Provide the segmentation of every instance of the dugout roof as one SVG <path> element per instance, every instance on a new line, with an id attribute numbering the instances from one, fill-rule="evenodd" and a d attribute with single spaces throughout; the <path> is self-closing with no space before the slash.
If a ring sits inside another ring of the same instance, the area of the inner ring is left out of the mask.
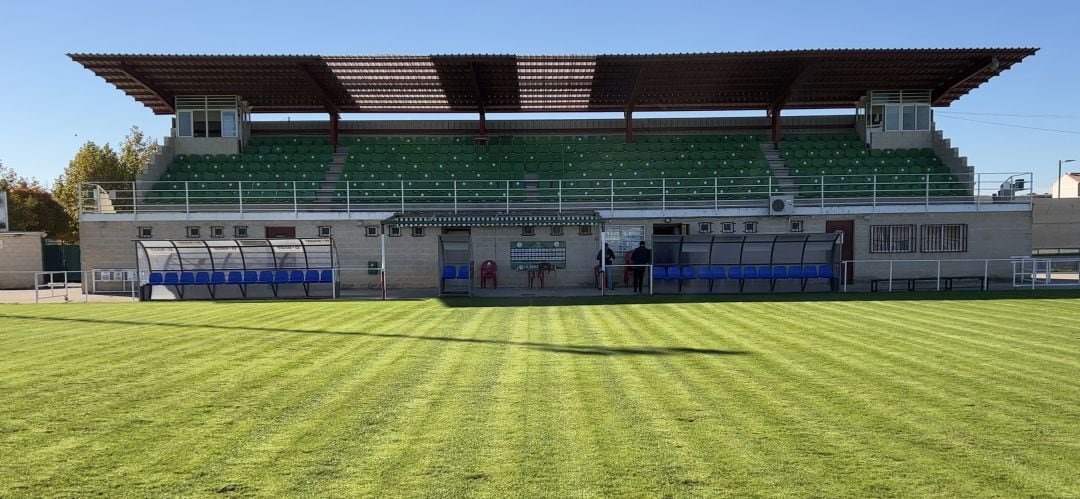
<path id="1" fill-rule="evenodd" d="M 379 55 L 367 56 L 68 54 L 71 58 L 158 114 L 173 114 L 175 95 L 240 95 L 255 113 L 352 113 L 642 111 L 677 111 L 850 108 L 870 90 L 930 89 L 935 106 L 946 106 L 1036 52 L 1038 48 L 975 48 L 967 49 L 855 49 L 635 55 Z"/>

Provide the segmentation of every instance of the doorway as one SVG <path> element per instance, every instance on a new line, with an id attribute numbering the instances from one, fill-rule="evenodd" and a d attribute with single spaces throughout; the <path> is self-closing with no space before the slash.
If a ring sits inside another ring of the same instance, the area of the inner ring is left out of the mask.
<path id="1" fill-rule="evenodd" d="M 265 236 L 267 239 L 278 238 L 296 238 L 296 232 L 295 227 L 275 227 L 267 226 L 265 229 Z"/>
<path id="2" fill-rule="evenodd" d="M 653 224 L 653 235 L 684 235 L 688 234 L 688 224 Z"/>
<path id="3" fill-rule="evenodd" d="M 854 258 L 854 220 L 827 220 L 825 227 L 826 233 L 834 233 L 839 232 L 843 234 L 841 256 L 842 260 L 847 260 L 846 269 L 846 284 L 852 284 L 854 280 L 853 277 L 853 263 L 849 261 Z"/>

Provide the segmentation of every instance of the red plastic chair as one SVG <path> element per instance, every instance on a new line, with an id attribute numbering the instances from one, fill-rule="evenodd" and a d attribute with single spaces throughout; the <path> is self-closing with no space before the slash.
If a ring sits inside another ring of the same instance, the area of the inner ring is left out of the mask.
<path id="1" fill-rule="evenodd" d="M 495 262 L 491 260 L 487 260 L 482 263 L 480 272 L 481 282 L 481 286 L 482 288 L 486 287 L 486 281 L 490 278 L 493 284 L 493 288 L 497 290 L 497 266 Z"/>

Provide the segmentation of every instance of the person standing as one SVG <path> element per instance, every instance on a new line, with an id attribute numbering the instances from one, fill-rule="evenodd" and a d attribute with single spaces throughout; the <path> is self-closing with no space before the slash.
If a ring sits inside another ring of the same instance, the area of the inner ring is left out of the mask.
<path id="1" fill-rule="evenodd" d="M 643 292 L 643 281 L 646 265 L 650 263 L 651 259 L 651 252 L 646 246 L 646 241 L 641 241 L 638 247 L 634 249 L 630 256 L 630 263 L 634 265 L 633 269 L 633 285 L 635 294 Z"/>
<path id="2" fill-rule="evenodd" d="M 605 276 L 605 284 L 610 290 L 614 290 L 614 286 L 612 276 L 611 267 L 614 263 L 615 253 L 610 247 L 608 243 L 605 243 L 605 247 L 603 251 L 598 251 L 596 259 L 599 263 L 603 255 L 604 261 L 604 266 L 603 268 Z"/>

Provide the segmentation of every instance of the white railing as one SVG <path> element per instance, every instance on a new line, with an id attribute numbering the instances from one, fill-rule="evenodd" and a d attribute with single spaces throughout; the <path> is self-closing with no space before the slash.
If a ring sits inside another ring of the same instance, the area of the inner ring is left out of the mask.
<path id="1" fill-rule="evenodd" d="M 781 183 L 776 177 L 620 178 L 591 178 L 548 180 L 451 180 L 349 179 L 344 186 L 318 181 L 254 180 L 230 181 L 88 182 L 80 185 L 80 208 L 83 213 L 118 213 L 133 214 L 163 212 L 182 213 L 214 211 L 246 212 L 373 211 L 507 211 L 537 209 L 558 211 L 610 209 L 708 209 L 766 207 L 770 196 L 793 195 L 797 206 L 862 206 L 962 204 L 1031 204 L 1032 174 L 977 174 L 955 182 L 940 174 L 817 175 L 797 177 L 793 183 Z"/>
<path id="2" fill-rule="evenodd" d="M 898 259 L 846 260 L 841 263 L 838 275 L 843 293 L 851 288 L 855 291 L 885 291 L 925 289 L 938 291 L 952 289 L 956 281 L 967 281 L 968 286 L 988 291 L 995 282 L 1003 287 L 1035 289 L 1041 287 L 1080 287 L 1080 258 L 1043 259 L 1027 257 L 1015 257 L 1006 259 Z"/>

